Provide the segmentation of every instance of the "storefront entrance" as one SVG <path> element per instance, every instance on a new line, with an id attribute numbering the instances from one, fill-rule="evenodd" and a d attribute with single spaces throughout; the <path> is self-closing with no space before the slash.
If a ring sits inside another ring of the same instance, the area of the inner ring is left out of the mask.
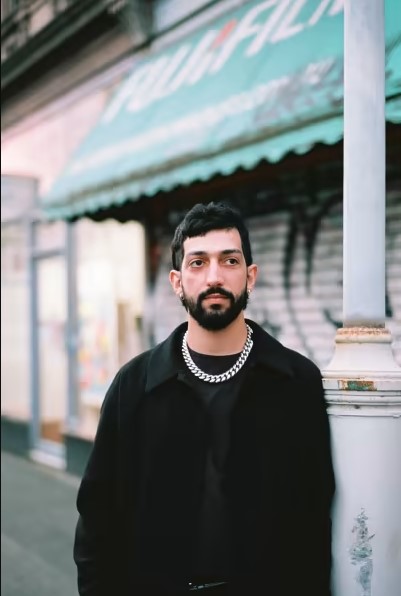
<path id="1" fill-rule="evenodd" d="M 62 467 L 64 463 L 63 431 L 67 415 L 68 391 L 67 322 L 68 315 L 67 304 L 67 275 L 65 250 L 66 240 L 65 224 L 61 222 L 51 224 L 47 223 L 33 223 L 31 227 L 31 283 L 30 287 L 31 297 L 31 351 L 32 379 L 31 396 L 32 402 L 31 433 L 32 457 Z"/>

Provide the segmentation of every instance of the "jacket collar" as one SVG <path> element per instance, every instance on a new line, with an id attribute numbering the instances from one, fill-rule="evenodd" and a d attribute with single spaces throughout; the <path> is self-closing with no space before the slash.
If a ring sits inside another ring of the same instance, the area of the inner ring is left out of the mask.
<path id="1" fill-rule="evenodd" d="M 175 377 L 180 373 L 186 372 L 185 365 L 181 356 L 181 344 L 183 336 L 187 328 L 186 322 L 178 326 L 164 341 L 160 343 L 152 350 L 148 365 L 148 371 L 145 391 L 149 391 L 171 378 Z M 260 326 L 250 319 L 245 319 L 254 331 L 252 337 L 254 344 L 251 354 L 251 361 L 253 365 L 259 364 L 275 371 L 283 375 L 292 377 L 294 373 L 292 368 L 288 350 L 277 340 L 270 335 Z"/>

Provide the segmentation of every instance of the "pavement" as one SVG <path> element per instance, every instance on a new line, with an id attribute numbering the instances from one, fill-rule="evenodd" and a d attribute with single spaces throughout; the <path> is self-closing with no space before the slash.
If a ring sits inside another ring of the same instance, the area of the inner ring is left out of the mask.
<path id="1" fill-rule="evenodd" d="M 74 533 L 77 516 L 75 504 L 79 478 L 67 474 L 7 453 L 1 452 L 1 596 L 77 596 L 76 577 L 76 568 L 72 557 Z"/>

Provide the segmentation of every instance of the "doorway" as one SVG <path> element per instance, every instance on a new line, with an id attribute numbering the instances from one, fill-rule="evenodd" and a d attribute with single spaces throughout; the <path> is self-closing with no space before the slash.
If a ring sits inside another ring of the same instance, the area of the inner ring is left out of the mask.
<path id="1" fill-rule="evenodd" d="M 67 341 L 68 306 L 67 271 L 65 243 L 65 224 L 61 222 L 51 223 L 42 223 L 34 222 L 31 229 L 33 250 L 31 257 L 31 347 L 32 369 L 31 406 L 32 410 L 31 423 L 31 444 L 33 448 L 31 454 L 34 459 L 60 467 L 65 467 L 65 454 L 63 433 L 67 416 L 68 402 L 68 364 Z"/>
<path id="2" fill-rule="evenodd" d="M 63 256 L 55 256 L 51 258 L 40 259 L 37 264 L 38 314 L 37 324 L 38 328 L 38 360 L 39 368 L 38 373 L 39 389 L 39 432 L 40 440 L 62 444 L 63 440 L 62 432 L 66 414 L 67 392 L 67 361 L 65 344 L 67 316 L 65 260 Z"/>

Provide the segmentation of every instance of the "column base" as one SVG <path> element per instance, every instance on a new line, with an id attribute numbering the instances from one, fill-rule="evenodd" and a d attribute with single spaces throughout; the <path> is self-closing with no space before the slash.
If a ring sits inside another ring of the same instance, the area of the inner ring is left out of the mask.
<path id="1" fill-rule="evenodd" d="M 357 391 L 397 390 L 401 390 L 401 368 L 395 360 L 391 345 L 392 337 L 388 329 L 381 327 L 345 327 L 338 330 L 335 339 L 335 350 L 332 360 L 323 371 L 324 382 L 326 390 Z"/>
<path id="2" fill-rule="evenodd" d="M 333 596 L 369 596 L 375 594 L 390 596 L 398 596 L 401 583 L 401 551 L 399 547 L 401 532 L 401 478 L 400 474 L 401 442 L 401 369 L 395 361 L 391 346 L 391 333 L 383 327 L 352 327 L 340 329 L 337 333 L 334 355 L 326 370 L 322 371 L 331 429 L 336 487 L 336 492 L 333 510 Z"/>

